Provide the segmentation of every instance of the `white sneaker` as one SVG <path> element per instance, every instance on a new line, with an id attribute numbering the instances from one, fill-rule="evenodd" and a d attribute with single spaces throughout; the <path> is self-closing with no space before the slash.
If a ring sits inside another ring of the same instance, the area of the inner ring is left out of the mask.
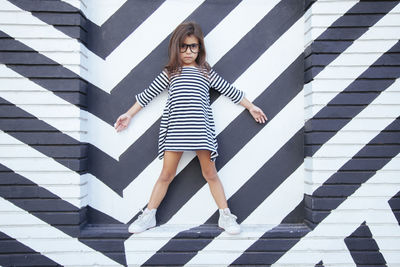
<path id="1" fill-rule="evenodd" d="M 229 208 L 224 208 L 226 209 L 219 209 L 219 214 L 220 214 L 218 222 L 218 226 L 222 228 L 227 232 L 230 234 L 239 234 L 241 230 L 240 227 L 240 226 L 236 221 L 237 217 L 231 213 Z"/>
<path id="2" fill-rule="evenodd" d="M 140 214 L 136 220 L 129 226 L 128 231 L 131 233 L 139 233 L 144 231 L 155 226 L 156 226 L 156 220 L 155 216 L 156 212 L 157 209 L 154 209 L 150 210 L 147 208 L 144 210 L 142 210 L 142 214 Z"/>

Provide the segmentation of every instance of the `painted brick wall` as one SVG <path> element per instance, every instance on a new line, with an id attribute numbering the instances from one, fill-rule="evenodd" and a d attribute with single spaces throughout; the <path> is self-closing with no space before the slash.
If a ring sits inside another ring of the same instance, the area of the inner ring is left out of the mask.
<path id="1" fill-rule="evenodd" d="M 400 45 L 398 36 L 400 21 L 398 2 L 389 1 L 317 1 L 307 12 L 305 16 L 305 156 L 305 221 L 313 230 L 291 250 L 292 254 L 312 258 L 316 264 L 317 259 L 309 256 L 305 249 L 322 250 L 321 260 L 325 264 L 342 264 L 346 266 L 369 264 L 379 266 L 399 264 L 399 259 L 395 251 L 398 247 L 398 209 L 389 203 L 398 201 L 398 176 L 400 168 L 399 153 L 399 110 L 400 91 L 398 62 Z M 290 259 L 289 253 L 278 262 L 282 263 Z M 319 239 L 326 239 L 325 245 Z"/>
<path id="2" fill-rule="evenodd" d="M 187 1 L 181 0 L 50 1 L 0 0 L 0 266 L 137 266 L 142 265 L 231 266 L 400 266 L 400 191 L 399 172 L 400 126 L 399 122 L 400 92 L 399 75 L 400 1 L 306 0 Z M 229 236 L 216 227 L 215 208 L 193 153 L 185 153 L 169 191 L 158 212 L 158 227 L 136 236 L 127 233 L 127 225 L 135 219 L 146 203 L 162 162 L 155 158 L 159 118 L 165 95 L 160 95 L 133 120 L 134 127 L 118 135 L 112 127 L 116 117 L 132 105 L 133 97 L 150 83 L 165 62 L 168 36 L 178 23 L 193 18 L 202 25 L 209 51 L 209 61 L 222 76 L 245 91 L 249 99 L 264 109 L 270 121 L 263 127 L 253 124 L 246 112 L 214 92 L 210 93 L 217 126 L 220 157 L 216 166 L 224 185 L 229 203 L 244 231 L 240 236 Z M 181 11 L 170 17 L 178 6 Z"/>
<path id="3" fill-rule="evenodd" d="M 0 265 L 5 266 L 35 265 L 40 266 L 55 265 L 68 254 L 81 253 L 85 248 L 79 240 L 81 226 L 86 222 L 87 182 L 81 175 L 87 171 L 87 145 L 81 142 L 87 130 L 85 125 L 87 119 L 83 111 L 87 105 L 87 90 L 86 81 L 81 78 L 88 70 L 83 47 L 86 42 L 85 19 L 77 9 L 56 1 L 0 1 L 0 8 L 0 69 L 0 74 L 1 154 L 0 189 L 1 199 L 0 210 L 1 246 Z M 76 257 L 68 257 L 71 265 L 77 265 Z M 63 32 L 67 32 L 72 38 L 65 38 Z M 50 253 L 55 257 L 46 257 Z"/>

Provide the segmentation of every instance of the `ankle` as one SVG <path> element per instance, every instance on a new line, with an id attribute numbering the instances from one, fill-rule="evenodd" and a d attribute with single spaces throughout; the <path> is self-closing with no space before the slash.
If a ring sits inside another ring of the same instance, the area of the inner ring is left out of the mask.
<path id="1" fill-rule="evenodd" d="M 230 214 L 230 210 L 227 206 L 226 208 L 220 208 L 219 211 L 220 213 L 229 212 Z"/>

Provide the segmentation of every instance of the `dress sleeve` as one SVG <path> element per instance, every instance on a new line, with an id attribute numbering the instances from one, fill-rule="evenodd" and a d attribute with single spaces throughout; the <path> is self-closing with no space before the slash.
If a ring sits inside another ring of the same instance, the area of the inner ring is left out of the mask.
<path id="1" fill-rule="evenodd" d="M 163 70 L 151 83 L 149 87 L 145 89 L 140 93 L 136 95 L 135 94 L 136 101 L 137 100 L 141 107 L 145 107 L 153 98 L 160 94 L 163 90 L 167 89 L 169 85 L 169 81 L 168 76 L 165 70 Z"/>
<path id="2" fill-rule="evenodd" d="M 210 72 L 210 84 L 212 88 L 219 92 L 223 95 L 228 97 L 236 104 L 240 103 L 244 96 L 244 92 L 238 89 L 226 81 L 215 72 L 215 70 L 211 69 Z"/>

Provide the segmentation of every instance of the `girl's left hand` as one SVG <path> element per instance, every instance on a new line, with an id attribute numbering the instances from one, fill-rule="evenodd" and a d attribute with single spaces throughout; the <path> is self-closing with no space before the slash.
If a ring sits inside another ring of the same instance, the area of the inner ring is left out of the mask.
<path id="1" fill-rule="evenodd" d="M 267 118 L 263 111 L 258 107 L 254 105 L 249 109 L 249 111 L 255 120 L 259 123 L 265 123 L 267 120 Z"/>

